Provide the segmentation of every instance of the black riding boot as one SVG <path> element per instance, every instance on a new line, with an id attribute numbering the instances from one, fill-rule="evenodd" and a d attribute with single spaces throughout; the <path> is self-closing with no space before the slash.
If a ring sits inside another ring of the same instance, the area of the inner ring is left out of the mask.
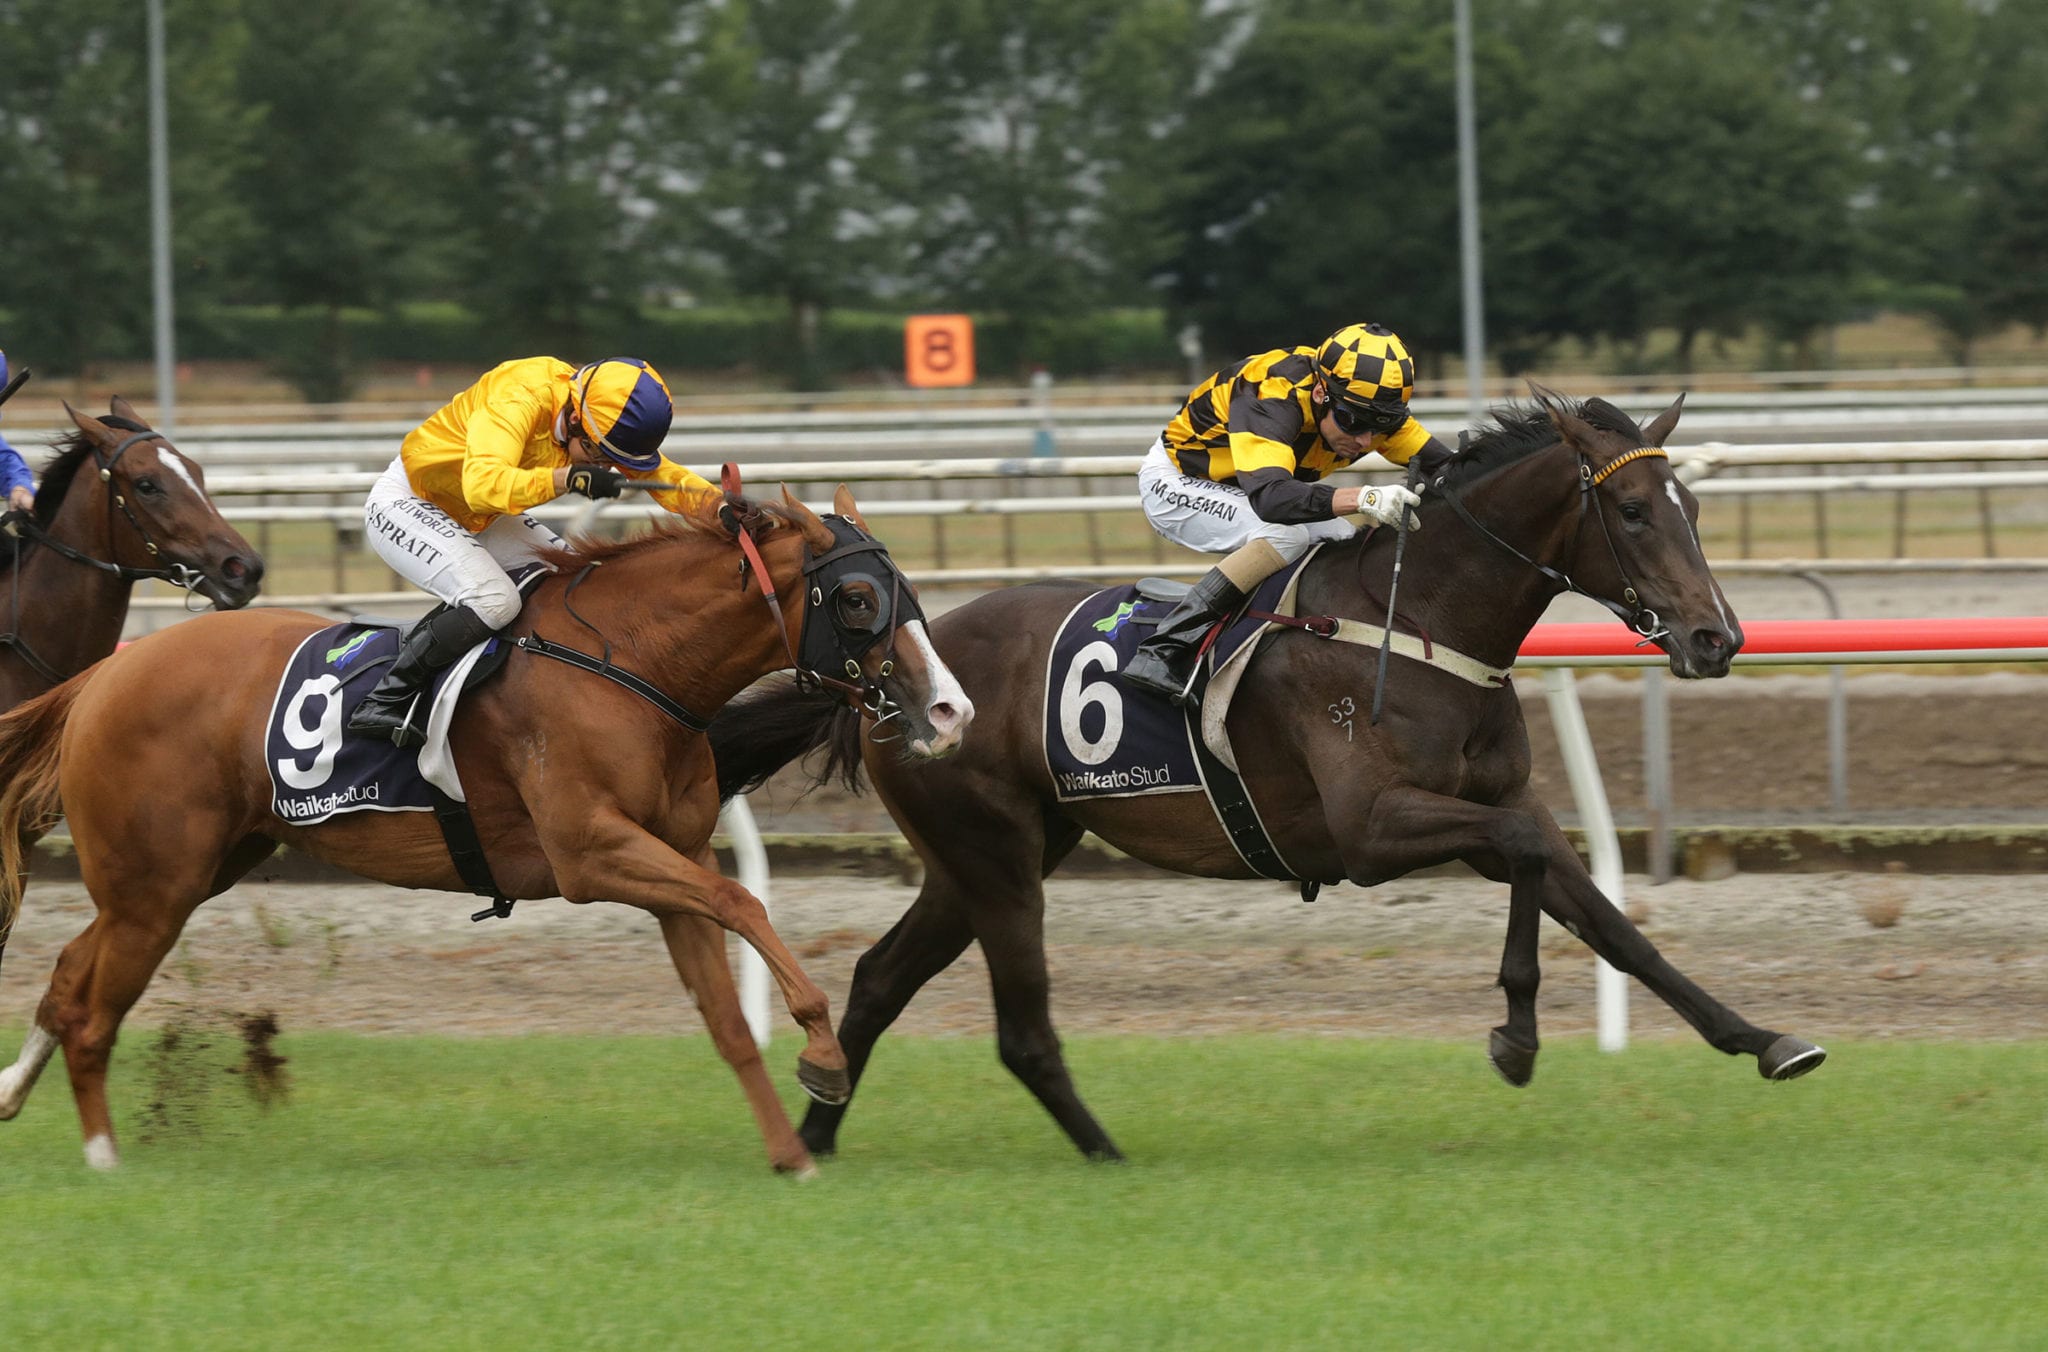
<path id="1" fill-rule="evenodd" d="M 497 632 L 467 606 L 454 606 L 432 613 L 409 631 L 386 672 L 353 713 L 348 724 L 349 732 L 388 737 L 399 747 L 414 747 L 424 743 L 427 708 L 414 708 L 419 694 L 429 686 L 434 676 L 450 667 L 475 645 Z"/>
<path id="2" fill-rule="evenodd" d="M 1204 575 L 1159 623 L 1153 635 L 1142 643 L 1122 674 L 1126 683 L 1166 699 L 1177 706 L 1186 703 L 1184 693 L 1194 672 L 1198 649 L 1209 628 L 1245 603 L 1247 596 L 1217 568 Z"/>

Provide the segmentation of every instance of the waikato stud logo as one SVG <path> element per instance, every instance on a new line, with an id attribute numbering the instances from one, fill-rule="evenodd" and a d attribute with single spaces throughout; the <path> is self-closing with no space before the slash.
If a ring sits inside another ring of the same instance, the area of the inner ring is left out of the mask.
<path id="1" fill-rule="evenodd" d="M 1095 622 L 1092 627 L 1096 630 L 1106 635 L 1114 636 L 1135 613 L 1145 607 L 1146 601 L 1137 601 L 1121 603 L 1113 614 Z"/>
<path id="2" fill-rule="evenodd" d="M 366 629 L 361 631 L 342 645 L 330 649 L 326 655 L 326 663 L 339 669 L 346 669 L 347 665 L 360 655 L 364 646 L 376 632 L 371 629 Z"/>

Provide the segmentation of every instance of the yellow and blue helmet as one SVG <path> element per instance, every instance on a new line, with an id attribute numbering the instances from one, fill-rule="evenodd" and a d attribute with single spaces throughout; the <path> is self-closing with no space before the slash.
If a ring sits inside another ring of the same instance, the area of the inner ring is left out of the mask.
<path id="1" fill-rule="evenodd" d="M 586 365 L 572 375 L 570 387 L 570 414 L 587 441 L 611 460 L 628 469 L 651 471 L 661 463 L 660 448 L 674 417 L 670 393 L 662 377 L 647 362 L 632 358 L 610 358 Z"/>
<path id="2" fill-rule="evenodd" d="M 1389 422 L 1396 428 L 1406 419 L 1415 381 L 1413 360 L 1399 337 L 1383 325 L 1372 323 L 1349 324 L 1332 335 L 1319 347 L 1313 364 L 1324 381 L 1332 406 L 1361 412 L 1375 425 Z"/>

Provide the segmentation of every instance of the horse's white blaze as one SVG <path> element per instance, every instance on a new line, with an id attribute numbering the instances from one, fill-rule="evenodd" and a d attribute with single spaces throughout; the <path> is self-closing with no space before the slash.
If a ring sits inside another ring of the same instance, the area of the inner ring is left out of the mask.
<path id="1" fill-rule="evenodd" d="M 119 1162 L 118 1153 L 112 1139 L 103 1134 L 94 1136 L 85 1143 L 84 1152 L 86 1161 L 90 1168 L 104 1171 L 116 1168 Z"/>
<path id="2" fill-rule="evenodd" d="M 33 1026 L 16 1062 L 0 1072 L 0 1120 L 10 1119 L 17 1114 L 40 1074 L 59 1045 L 56 1037 L 39 1026 Z"/>
<path id="3" fill-rule="evenodd" d="M 923 658 L 930 683 L 930 696 L 926 711 L 935 735 L 930 742 L 913 742 L 913 748 L 926 755 L 939 755 L 956 745 L 974 716 L 974 706 L 947 666 L 938 656 L 922 621 L 913 621 L 904 627 L 913 645 Z"/>
<path id="4" fill-rule="evenodd" d="M 193 492 L 203 500 L 205 496 L 194 476 L 181 457 L 173 450 L 167 447 L 158 447 L 157 452 L 159 461 L 170 468 Z"/>
<path id="5" fill-rule="evenodd" d="M 1681 519 L 1686 522 L 1689 534 L 1695 549 L 1695 555 L 1703 571 L 1709 573 L 1709 585 L 1723 629 L 1730 630 L 1733 626 L 1727 611 L 1724 597 L 1705 560 L 1703 547 L 1694 524 L 1686 517 L 1676 481 L 1667 481 L 1665 491 L 1668 498 L 1679 510 Z"/>

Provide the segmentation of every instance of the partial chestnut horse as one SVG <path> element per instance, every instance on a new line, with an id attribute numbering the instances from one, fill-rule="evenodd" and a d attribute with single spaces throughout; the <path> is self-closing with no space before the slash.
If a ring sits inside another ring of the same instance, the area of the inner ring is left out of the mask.
<path id="1" fill-rule="evenodd" d="M 1752 1055 L 1766 1079 L 1790 1079 L 1818 1067 L 1825 1054 L 1811 1043 L 1750 1024 L 1683 976 L 1603 895 L 1529 782 L 1530 750 L 1518 695 L 1400 657 L 1388 672 L 1384 716 L 1373 725 L 1377 650 L 1284 629 L 1265 638 L 1230 707 L 1227 724 L 1246 784 L 1281 856 L 1302 879 L 1372 886 L 1453 859 L 1509 886 L 1506 938 L 1499 970 L 1508 1016 L 1489 1041 L 1492 1063 L 1512 1085 L 1527 1084 L 1536 1065 L 1539 913 L 1547 913 L 1621 971 L 1639 978 L 1723 1053 Z M 864 769 L 927 867 L 922 891 L 904 917 L 859 960 L 839 1031 L 856 1081 L 874 1043 L 930 977 L 978 940 L 990 971 L 1000 1057 L 1088 1157 L 1121 1157 L 1074 1088 L 1050 1019 L 1041 883 L 1089 830 L 1131 855 L 1183 875 L 1251 878 L 1201 791 L 1059 802 L 1043 752 L 1046 652 L 1061 621 L 1094 587 L 1061 581 L 996 591 L 946 615 L 934 635 L 983 713 L 973 744 L 944 766 L 914 767 L 868 752 Z M 1603 602 L 1663 651 L 1680 678 L 1725 676 L 1743 636 L 1700 550 L 1696 503 L 1660 449 L 1680 416 L 1677 403 L 1643 428 L 1604 400 L 1570 401 L 1541 391 L 1539 408 L 1508 408 L 1427 486 L 1407 554 L 1398 625 L 1497 670 L 1512 666 L 1523 638 L 1566 585 Z M 746 788 L 815 746 L 833 749 L 820 774 L 860 771 L 859 722 L 786 687 L 749 694 L 713 722 L 712 737 L 723 792 Z M 1384 530 L 1324 546 L 1302 572 L 1299 610 L 1376 626 L 1386 617 L 1396 539 Z M 814 1103 L 802 1131 L 814 1154 L 831 1153 L 846 1107 Z M 1105 681 L 1098 698 L 1147 698 Z"/>
<path id="2" fill-rule="evenodd" d="M 796 663 L 901 728 L 909 751 L 936 758 L 958 746 L 974 711 L 930 645 L 912 592 L 883 547 L 862 531 L 851 495 L 840 488 L 837 516 L 822 519 L 788 496 L 766 507 L 729 495 L 719 517 L 685 517 L 619 544 L 586 542 L 552 559 L 560 571 L 539 586 L 508 635 L 579 648 L 652 685 L 653 699 L 574 665 L 515 650 L 503 672 L 465 697 L 450 739 L 465 792 L 496 883 L 508 897 L 620 902 L 654 914 L 678 972 L 744 1089 L 777 1170 L 807 1172 L 811 1162 L 778 1101 L 741 1013 L 725 956 L 724 929 L 738 934 L 764 957 L 808 1042 L 797 1063 L 800 1083 L 817 1099 L 843 1100 L 851 1087 L 825 999 L 777 936 L 757 898 L 717 872 L 709 842 L 720 806 L 707 738 L 655 702 L 665 696 L 697 725 L 758 677 Z M 64 950 L 19 1061 L 0 1073 L 0 1119 L 13 1117 L 54 1048 L 64 1049 L 91 1165 L 117 1162 L 104 1078 L 118 1027 L 198 904 L 226 889 L 283 843 L 381 883 L 459 891 L 463 885 L 431 813 L 362 812 L 297 827 L 272 814 L 264 727 L 281 674 L 294 648 L 329 620 L 290 611 L 201 617 L 151 636 L 0 719 L 0 935 L 18 911 L 19 844 L 64 812 L 98 917 Z"/>
<path id="3" fill-rule="evenodd" d="M 210 599 L 221 610 L 241 609 L 257 595 L 265 567 L 254 549 L 221 515 L 207 493 L 203 470 L 139 420 L 129 404 L 116 396 L 104 421 L 65 407 L 77 430 L 60 440 L 43 470 L 32 517 L 10 521 L 11 541 L 0 542 L 0 585 L 6 592 L 0 635 L 0 710 L 13 706 L 60 683 L 114 651 L 121 634 L 135 580 L 161 579 Z"/>

